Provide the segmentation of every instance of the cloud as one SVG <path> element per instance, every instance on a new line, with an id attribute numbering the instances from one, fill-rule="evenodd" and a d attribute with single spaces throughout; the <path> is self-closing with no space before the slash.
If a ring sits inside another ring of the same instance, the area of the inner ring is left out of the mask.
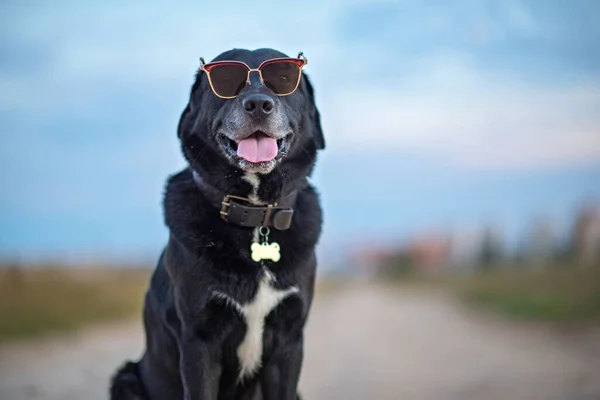
<path id="1" fill-rule="evenodd" d="M 167 7 L 157 4 L 116 3 L 114 7 L 101 2 L 74 3 L 68 7 L 49 6 L 41 3 L 33 7 L 22 7 L 9 18 L 4 18 L 0 31 L 10 38 L 9 57 L 0 63 L 0 83 L 4 89 L 0 92 L 0 107 L 13 109 L 37 106 L 57 112 L 62 107 L 73 107 L 73 97 L 85 98 L 86 92 L 92 95 L 99 88 L 108 86 L 125 87 L 138 91 L 167 91 L 174 86 L 187 94 L 201 55 L 210 60 L 223 51 L 235 47 L 275 47 L 292 54 L 303 50 L 317 66 L 327 52 L 330 23 L 338 0 L 327 4 L 309 2 L 293 11 L 273 8 L 270 3 L 254 3 L 252 9 L 240 8 L 236 10 L 213 3 L 190 5 L 186 7 Z"/>
<path id="2" fill-rule="evenodd" d="M 331 140 L 334 147 L 370 149 L 375 152 L 379 148 L 437 153 L 460 164 L 477 167 L 488 166 L 496 168 L 522 168 L 555 164 L 590 162 L 600 162 L 600 80 L 561 87 L 552 87 L 524 82 L 512 73 L 487 73 L 471 66 L 460 54 L 446 54 L 421 59 L 414 70 L 402 77 L 402 82 L 395 82 L 385 88 L 365 84 L 348 88 L 339 88 L 339 100 L 327 110 L 329 130 L 337 132 Z"/>
<path id="3" fill-rule="evenodd" d="M 314 0 L 290 10 L 267 7 L 266 1 L 240 13 L 215 3 L 168 8 L 152 2 L 142 8 L 135 4 L 73 3 L 67 8 L 43 3 L 16 11 L 12 18 L 4 18 L 2 32 L 11 38 L 8 57 L 0 66 L 0 109 L 36 120 L 74 125 L 69 116 L 84 125 L 98 118 L 124 119 L 142 96 L 157 104 L 143 104 L 154 123 L 165 128 L 176 125 L 177 111 L 184 106 L 200 54 L 210 59 L 227 48 L 272 46 L 290 52 L 304 50 L 311 61 L 307 69 L 315 86 L 328 136 L 329 152 L 398 149 L 432 152 L 470 166 L 525 167 L 599 160 L 599 75 L 565 81 L 549 79 L 535 80 L 532 74 L 544 75 L 543 67 L 568 58 L 550 48 L 545 54 L 532 53 L 529 70 L 495 62 L 492 50 L 511 48 L 523 59 L 518 35 L 535 31 L 539 41 L 548 36 L 550 17 L 528 3 L 515 0 L 503 4 L 460 2 L 455 8 L 436 3 L 343 1 L 321 2 Z M 140 157 L 136 141 L 115 143 L 132 157 Z M 41 121 L 32 135 L 47 136 Z M 18 143 L 5 138 L 2 143 L 13 151 Z M 144 132 L 133 129 L 127 133 L 137 138 Z M 170 145 L 174 138 L 164 135 L 163 144 Z M 99 135 L 86 143 L 96 146 Z M 564 75 L 574 77 L 572 67 Z M 561 31 L 573 33 L 562 24 Z M 144 116 L 139 109 L 135 118 Z"/>

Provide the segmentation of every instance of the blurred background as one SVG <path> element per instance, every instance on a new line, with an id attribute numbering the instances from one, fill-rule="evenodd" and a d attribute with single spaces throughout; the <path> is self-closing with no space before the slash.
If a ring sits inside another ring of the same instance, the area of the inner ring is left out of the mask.
<path id="1" fill-rule="evenodd" d="M 169 235 L 163 223 L 161 203 L 166 177 L 185 167 L 175 131 L 201 57 L 211 59 L 227 49 L 271 47 L 293 56 L 302 50 L 310 61 L 305 70 L 314 85 L 327 143 L 311 180 L 319 190 L 325 214 L 324 232 L 319 247 L 319 287 L 307 330 L 306 354 L 300 389 L 310 399 L 599 399 L 600 391 L 600 3 L 595 0 L 556 1 L 516 0 L 395 1 L 211 2 L 3 1 L 0 9 L 0 399 L 107 399 L 108 376 L 125 358 L 137 358 L 144 347 L 140 311 L 148 277 Z"/>

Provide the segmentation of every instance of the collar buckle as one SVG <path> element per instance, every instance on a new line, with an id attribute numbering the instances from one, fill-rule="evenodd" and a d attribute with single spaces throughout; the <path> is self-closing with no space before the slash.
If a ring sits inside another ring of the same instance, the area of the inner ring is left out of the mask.
<path id="1" fill-rule="evenodd" d="M 226 222 L 228 222 L 228 216 L 229 208 L 231 204 L 231 199 L 239 200 L 244 202 L 251 203 L 250 199 L 239 196 L 231 195 L 228 194 L 223 197 L 223 199 L 221 203 L 221 208 L 220 215 L 222 219 Z"/>

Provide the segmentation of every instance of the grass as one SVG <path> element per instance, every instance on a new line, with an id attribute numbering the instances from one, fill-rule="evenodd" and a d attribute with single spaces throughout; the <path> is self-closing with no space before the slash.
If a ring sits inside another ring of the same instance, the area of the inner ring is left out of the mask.
<path id="1" fill-rule="evenodd" d="M 563 323 L 576 322 L 600 322 L 600 266 L 554 265 L 541 268 L 535 268 L 531 266 L 504 266 L 460 277 L 451 275 L 431 276 L 419 273 L 419 268 L 406 269 L 402 263 L 396 269 L 394 265 L 386 265 L 382 279 L 396 286 L 400 284 L 409 287 L 427 288 L 446 291 L 457 296 L 468 304 L 483 308 L 512 318 Z"/>
<path id="2" fill-rule="evenodd" d="M 572 266 L 559 266 L 540 269 L 526 269 L 520 268 L 500 269 L 458 280 L 453 286 L 460 297 L 473 304 L 516 318 L 558 322 L 600 321 L 600 268 L 580 268 Z"/>
<path id="3" fill-rule="evenodd" d="M 66 331 L 80 328 L 91 322 L 107 321 L 134 315 L 141 311 L 143 300 L 150 274 L 150 270 L 72 270 L 52 268 L 48 269 L 28 269 L 14 270 L 0 269 L 0 341 L 11 339 L 34 336 L 52 332 Z"/>
<path id="4" fill-rule="evenodd" d="M 9 269 L 0 265 L 0 342 L 14 339 L 32 337 L 50 333 L 72 331 L 94 322 L 105 322 L 136 315 L 141 317 L 144 296 L 148 286 L 151 270 L 139 269 L 116 270 L 112 269 L 72 269 L 55 266 L 35 268 Z M 316 290 L 320 293 L 329 293 L 341 284 L 330 279 L 318 281 Z"/>
<path id="5" fill-rule="evenodd" d="M 0 268 L 0 341 L 78 329 L 92 322 L 103 322 L 140 314 L 151 271 L 144 269 L 121 270 L 107 269 L 88 269 L 80 270 L 55 268 L 48 268 L 11 270 Z M 399 279 L 395 282 L 416 282 L 450 290 L 469 303 L 517 318 L 562 322 L 600 320 L 600 268 L 580 268 L 572 266 L 559 266 L 542 269 L 520 268 L 499 268 L 488 272 L 460 278 L 422 279 L 416 277 Z M 327 293 L 335 289 L 342 283 L 326 278 L 317 283 L 317 293 Z"/>

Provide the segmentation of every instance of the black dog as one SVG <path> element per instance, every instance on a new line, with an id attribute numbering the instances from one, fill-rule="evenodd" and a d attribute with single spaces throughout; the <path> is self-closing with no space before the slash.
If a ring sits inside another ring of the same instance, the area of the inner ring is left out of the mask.
<path id="1" fill-rule="evenodd" d="M 198 73 L 179 123 L 178 134 L 189 167 L 168 179 L 164 201 L 164 216 L 171 235 L 155 269 L 145 301 L 144 318 L 147 348 L 140 361 L 126 363 L 112 378 L 111 395 L 112 400 L 139 399 L 163 400 L 238 399 L 296 399 L 303 354 L 303 331 L 312 301 L 316 268 L 315 247 L 321 232 L 321 210 L 316 192 L 307 181 L 316 160 L 317 150 L 324 148 L 325 144 L 311 84 L 301 70 L 297 89 L 287 96 L 277 92 L 279 83 L 293 85 L 293 77 L 271 70 L 251 71 L 236 90 L 236 97 L 225 99 L 216 95 L 215 78 L 223 85 L 239 81 L 239 73 L 225 69 L 207 75 L 209 64 Z M 252 51 L 235 49 L 222 54 L 214 60 L 238 60 L 255 69 L 264 61 L 288 56 L 269 48 Z"/>

